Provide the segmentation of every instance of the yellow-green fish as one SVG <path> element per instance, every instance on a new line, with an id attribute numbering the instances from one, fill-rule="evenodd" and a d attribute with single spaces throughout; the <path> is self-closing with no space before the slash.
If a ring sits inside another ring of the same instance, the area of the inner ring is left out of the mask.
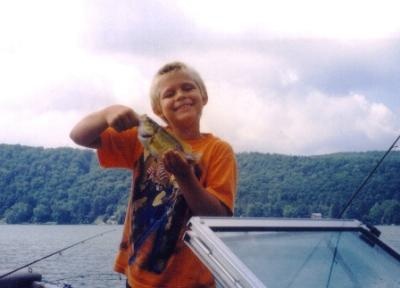
<path id="1" fill-rule="evenodd" d="M 144 114 L 139 117 L 138 137 L 140 141 L 143 145 L 146 151 L 150 153 L 153 156 L 157 158 L 161 157 L 163 154 L 169 150 L 177 150 L 183 152 L 187 160 L 195 161 L 195 156 L 191 153 L 191 149 L 186 145 L 179 141 L 176 137 L 171 134 L 148 116 Z"/>

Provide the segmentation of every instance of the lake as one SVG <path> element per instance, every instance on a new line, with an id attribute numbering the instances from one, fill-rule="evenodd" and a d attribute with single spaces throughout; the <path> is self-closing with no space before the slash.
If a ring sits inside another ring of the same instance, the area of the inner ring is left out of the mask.
<path id="1" fill-rule="evenodd" d="M 97 234 L 115 229 L 113 231 L 87 241 L 61 253 L 48 258 L 31 266 L 32 270 L 42 274 L 44 280 L 54 283 L 68 283 L 74 288 L 85 287 L 98 288 L 125 287 L 125 280 L 112 270 L 114 257 L 118 248 L 123 226 L 115 225 L 111 226 L 107 225 L 0 225 L 0 270 L 4 272 L 12 270 L 87 238 Z"/>
<path id="2" fill-rule="evenodd" d="M 114 257 L 118 247 L 122 231 L 122 226 L 94 225 L 0 225 L 0 271 L 4 273 L 10 271 L 82 240 L 103 232 L 107 233 L 84 242 L 61 253 L 50 257 L 31 266 L 32 270 L 41 273 L 44 280 L 53 283 L 69 283 L 73 288 L 88 287 L 98 288 L 125 287 L 125 279 L 112 271 Z M 381 238 L 398 251 L 400 251 L 400 226 L 377 226 L 382 232 Z"/>

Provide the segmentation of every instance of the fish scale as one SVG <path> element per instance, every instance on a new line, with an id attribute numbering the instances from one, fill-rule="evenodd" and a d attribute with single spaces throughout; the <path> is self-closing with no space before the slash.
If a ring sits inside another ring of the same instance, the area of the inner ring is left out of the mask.
<path id="1" fill-rule="evenodd" d="M 139 123 L 138 134 L 140 142 L 142 143 L 146 151 L 155 157 L 160 158 L 163 154 L 169 150 L 177 150 L 183 152 L 185 156 L 188 160 L 194 160 L 195 158 L 191 152 L 191 148 L 186 145 L 180 141 L 174 136 L 145 114 L 139 117 Z"/>

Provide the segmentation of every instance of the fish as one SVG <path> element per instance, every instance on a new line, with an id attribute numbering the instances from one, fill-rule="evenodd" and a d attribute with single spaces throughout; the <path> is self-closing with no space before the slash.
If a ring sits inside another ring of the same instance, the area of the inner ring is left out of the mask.
<path id="1" fill-rule="evenodd" d="M 134 213 L 131 220 L 133 252 L 128 261 L 129 264 L 135 263 L 148 271 L 159 273 L 166 267 L 168 259 L 174 253 L 173 246 L 179 238 L 179 226 L 187 210 L 187 205 L 176 178 L 172 173 L 166 171 L 162 157 L 169 150 L 178 150 L 191 166 L 196 177 L 200 179 L 202 173 L 196 153 L 192 153 L 191 147 L 145 114 L 139 116 L 138 138 L 144 149 L 138 171 L 138 175 L 135 179 L 133 198 L 133 209 Z M 154 241 L 152 245 L 142 246 L 149 238 Z"/>
<path id="2" fill-rule="evenodd" d="M 144 114 L 139 117 L 138 138 L 144 147 L 145 151 L 149 153 L 153 156 L 157 158 L 161 158 L 164 153 L 170 150 L 176 150 L 182 152 L 184 157 L 190 162 L 196 162 L 198 156 L 192 153 L 191 149 L 188 145 L 183 143 L 176 137 L 170 133 L 147 115 Z"/>

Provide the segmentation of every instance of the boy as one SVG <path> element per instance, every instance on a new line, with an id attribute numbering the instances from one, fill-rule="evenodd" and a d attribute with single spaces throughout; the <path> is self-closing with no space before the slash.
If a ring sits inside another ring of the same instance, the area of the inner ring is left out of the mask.
<path id="1" fill-rule="evenodd" d="M 154 77 L 150 92 L 152 111 L 166 122 L 168 131 L 190 147 L 193 153 L 199 156 L 194 165 L 181 151 L 169 150 L 159 159 L 145 153 L 143 146 L 138 139 L 138 114 L 128 106 L 114 105 L 86 116 L 72 130 L 70 136 L 75 143 L 96 149 L 100 164 L 105 167 L 119 167 L 133 170 L 134 182 L 125 220 L 122 240 L 115 264 L 114 270 L 126 275 L 129 287 L 215 287 L 212 275 L 183 242 L 182 237 L 188 219 L 193 215 L 210 216 L 225 216 L 232 215 L 237 182 L 236 160 L 230 145 L 211 134 L 200 132 L 200 120 L 203 107 L 208 101 L 207 91 L 201 78 L 195 70 L 181 62 L 173 62 L 163 66 Z"/>

